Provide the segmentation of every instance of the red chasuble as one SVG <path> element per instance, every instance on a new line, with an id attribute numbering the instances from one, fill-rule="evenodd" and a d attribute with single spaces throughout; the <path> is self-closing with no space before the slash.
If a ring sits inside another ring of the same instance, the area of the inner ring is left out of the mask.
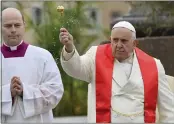
<path id="1" fill-rule="evenodd" d="M 114 63 L 114 59 L 112 55 L 111 45 L 109 44 L 104 44 L 106 45 L 102 45 L 98 46 L 96 56 L 96 123 L 104 122 L 109 123 L 111 122 L 111 101 L 112 81 L 113 69 Z M 143 79 L 144 85 L 144 122 L 147 123 L 154 123 L 156 120 L 156 106 L 157 102 L 158 86 L 158 73 L 156 63 L 153 57 L 152 57 L 148 55 L 139 49 L 137 47 L 135 50 L 138 61 Z"/>

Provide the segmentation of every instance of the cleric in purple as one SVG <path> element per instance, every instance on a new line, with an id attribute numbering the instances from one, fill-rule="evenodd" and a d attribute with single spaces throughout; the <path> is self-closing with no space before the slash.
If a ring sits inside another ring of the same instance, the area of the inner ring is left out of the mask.
<path id="1" fill-rule="evenodd" d="M 2 33 L 3 43 L 1 47 L 1 70 L 0 75 L 2 76 L 1 85 L 2 92 L 1 103 L 1 110 L 2 122 L 11 123 L 26 123 L 30 122 L 37 123 L 47 123 L 52 122 L 53 118 L 52 109 L 58 104 L 62 97 L 64 90 L 60 73 L 55 61 L 52 56 L 50 52 L 42 48 L 37 47 L 29 44 L 23 40 L 24 35 L 25 31 L 25 22 L 23 17 L 20 11 L 14 8 L 8 8 L 2 11 Z"/>

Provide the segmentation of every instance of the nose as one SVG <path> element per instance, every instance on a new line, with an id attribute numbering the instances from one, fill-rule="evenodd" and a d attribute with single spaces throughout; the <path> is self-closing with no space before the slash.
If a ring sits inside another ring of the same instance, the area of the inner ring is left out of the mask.
<path id="1" fill-rule="evenodd" d="M 16 31 L 16 29 L 14 25 L 13 24 L 11 31 L 13 33 L 17 32 Z"/>
<path id="2" fill-rule="evenodd" d="M 119 40 L 116 45 L 116 46 L 120 48 L 121 46 L 122 48 L 122 42 Z"/>

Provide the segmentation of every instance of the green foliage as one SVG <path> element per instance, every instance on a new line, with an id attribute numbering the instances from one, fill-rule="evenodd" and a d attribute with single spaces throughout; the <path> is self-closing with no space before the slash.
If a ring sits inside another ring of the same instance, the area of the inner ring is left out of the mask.
<path id="1" fill-rule="evenodd" d="M 38 46 L 42 47 L 50 51 L 55 59 L 59 68 L 62 78 L 64 86 L 64 93 L 63 97 L 57 107 L 53 110 L 54 116 L 60 116 L 81 115 L 86 115 L 87 113 L 87 83 L 82 82 L 84 81 L 77 80 L 67 75 L 63 70 L 60 63 L 60 56 L 63 46 L 59 41 L 59 30 L 61 27 L 65 27 L 73 36 L 74 37 L 75 45 L 80 54 L 84 53 L 87 48 L 97 37 L 96 35 L 89 35 L 84 32 L 89 29 L 91 29 L 89 30 L 96 28 L 95 25 L 92 25 L 84 14 L 84 11 L 83 6 L 84 6 L 83 2 L 77 1 L 75 2 L 75 6 L 72 8 L 66 9 L 65 7 L 64 13 L 62 16 L 56 9 L 57 7 L 56 2 L 46 1 L 43 4 L 43 19 L 43 23 L 38 25 L 33 23 L 32 19 L 24 12 L 24 8 L 20 2 L 16 2 L 19 7 L 19 9 L 23 12 L 26 22 L 27 26 L 27 30 L 32 29 L 34 29 L 34 33 L 33 37 L 35 37 L 37 42 Z"/>

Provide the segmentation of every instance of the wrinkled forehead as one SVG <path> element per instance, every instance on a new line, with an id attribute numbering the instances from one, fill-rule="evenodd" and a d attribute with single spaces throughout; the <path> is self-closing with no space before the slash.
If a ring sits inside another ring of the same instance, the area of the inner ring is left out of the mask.
<path id="1" fill-rule="evenodd" d="M 116 28 L 114 28 L 111 32 L 111 37 L 121 37 L 132 38 L 132 36 L 133 32 L 128 29 L 120 27 Z"/>

